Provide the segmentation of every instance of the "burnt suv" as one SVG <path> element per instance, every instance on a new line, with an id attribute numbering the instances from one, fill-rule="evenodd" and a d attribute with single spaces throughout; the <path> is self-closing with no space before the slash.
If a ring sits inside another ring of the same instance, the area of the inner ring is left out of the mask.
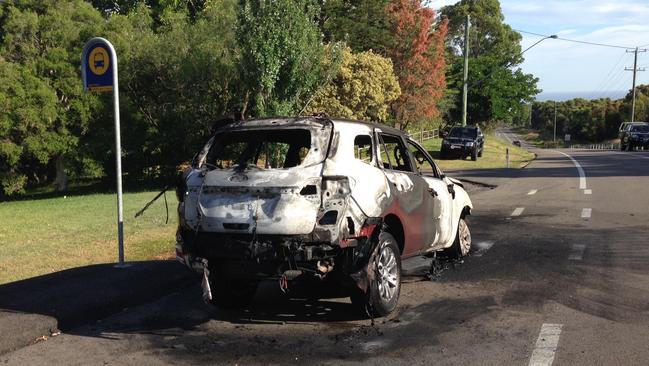
<path id="1" fill-rule="evenodd" d="M 470 250 L 471 238 L 466 219 L 471 212 L 472 202 L 459 182 L 444 175 L 424 149 L 401 131 L 378 124 L 318 117 L 299 117 L 252 120 L 233 123 L 218 129 L 183 175 L 177 190 L 179 223 L 176 249 L 177 259 L 203 276 L 203 298 L 218 306 L 242 306 L 252 298 L 259 280 L 276 279 L 284 292 L 290 293 L 293 288 L 316 283 L 327 283 L 351 298 L 353 303 L 374 315 L 385 315 L 395 309 L 400 291 L 402 261 L 431 257 L 441 251 L 453 257 L 463 257 Z"/>
<path id="2" fill-rule="evenodd" d="M 620 142 L 620 147 L 622 151 L 626 150 L 631 151 L 641 146 L 648 150 L 649 146 L 649 123 L 645 122 L 625 122 L 621 125 L 619 134 Z"/>
<path id="3" fill-rule="evenodd" d="M 470 156 L 473 161 L 482 156 L 484 145 L 484 135 L 478 126 L 471 126 L 461 127 L 457 126 L 452 128 L 448 133 L 443 135 L 443 139 L 440 154 L 440 158 L 445 159 L 455 157 L 455 158 L 459 157 L 463 159 Z"/>

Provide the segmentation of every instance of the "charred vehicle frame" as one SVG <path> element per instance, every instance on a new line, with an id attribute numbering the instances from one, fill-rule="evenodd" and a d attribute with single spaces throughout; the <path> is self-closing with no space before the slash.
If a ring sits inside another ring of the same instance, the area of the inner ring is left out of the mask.
<path id="1" fill-rule="evenodd" d="M 217 306 L 239 306 L 250 300 L 260 279 L 276 278 L 282 290 L 287 291 L 302 280 L 329 281 L 346 290 L 354 303 L 374 315 L 386 315 L 396 307 L 400 289 L 402 260 L 433 255 L 441 251 L 456 257 L 466 256 L 472 243 L 465 218 L 471 213 L 472 203 L 459 181 L 444 176 L 424 149 L 401 131 L 386 126 L 364 122 L 314 117 L 296 117 L 253 120 L 233 123 L 218 129 L 182 176 L 177 188 L 179 221 L 176 250 L 177 259 L 203 276 L 203 297 Z"/>

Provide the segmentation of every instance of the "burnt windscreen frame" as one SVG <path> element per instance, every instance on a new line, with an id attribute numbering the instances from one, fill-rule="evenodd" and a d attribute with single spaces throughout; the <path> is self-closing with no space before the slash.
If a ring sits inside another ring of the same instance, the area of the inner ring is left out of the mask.
<path id="1" fill-rule="evenodd" d="M 307 129 L 283 129 L 275 128 L 271 129 L 228 131 L 216 135 L 205 160 L 205 165 L 211 169 L 245 169 L 249 168 L 268 169 L 285 169 L 301 165 L 311 149 L 311 132 Z"/>

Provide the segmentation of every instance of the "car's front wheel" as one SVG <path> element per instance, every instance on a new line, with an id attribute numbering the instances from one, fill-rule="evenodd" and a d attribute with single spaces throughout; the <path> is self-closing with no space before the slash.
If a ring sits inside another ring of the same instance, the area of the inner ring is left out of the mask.
<path id="1" fill-rule="evenodd" d="M 374 316 L 385 316 L 392 312 L 396 307 L 400 295 L 401 275 L 401 264 L 400 253 L 395 238 L 387 232 L 382 232 L 379 237 L 379 240 L 374 257 L 370 265 L 370 269 L 373 273 L 370 277 L 368 293 L 356 293 L 351 296 L 352 303 L 360 307 L 368 313 Z"/>
<path id="2" fill-rule="evenodd" d="M 478 153 L 477 148 L 473 150 L 471 154 L 471 159 L 472 161 L 476 161 L 478 156 Z"/>
<path id="3" fill-rule="evenodd" d="M 455 239 L 451 247 L 445 249 L 444 254 L 451 258 L 458 259 L 465 257 L 469 253 L 471 246 L 471 235 L 469 227 L 465 218 L 463 216 L 459 221 Z"/>

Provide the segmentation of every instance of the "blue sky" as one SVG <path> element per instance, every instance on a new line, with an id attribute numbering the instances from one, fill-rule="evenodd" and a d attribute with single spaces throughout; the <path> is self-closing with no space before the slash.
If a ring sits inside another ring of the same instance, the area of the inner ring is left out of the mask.
<path id="1" fill-rule="evenodd" d="M 555 34 L 563 38 L 592 42 L 619 45 L 626 47 L 644 46 L 649 48 L 649 0 L 547 0 L 543 1 L 521 0 L 501 0 L 501 5 L 505 20 L 512 28 L 542 34 Z M 566 93 L 590 91 L 597 91 L 594 97 L 618 96 L 614 91 L 631 89 L 632 72 L 623 69 L 633 67 L 633 53 L 626 53 L 624 49 L 593 46 L 559 40 L 547 39 L 525 53 L 525 62 L 521 65 L 524 71 L 535 75 L 540 79 L 539 84 L 544 93 Z M 638 66 L 647 66 L 647 71 L 638 73 L 637 84 L 649 83 L 649 53 L 639 53 Z M 541 37 L 524 34 L 522 44 L 523 49 L 538 41 Z M 453 0 L 433 0 L 430 5 L 437 10 L 442 6 L 458 2 Z"/>

